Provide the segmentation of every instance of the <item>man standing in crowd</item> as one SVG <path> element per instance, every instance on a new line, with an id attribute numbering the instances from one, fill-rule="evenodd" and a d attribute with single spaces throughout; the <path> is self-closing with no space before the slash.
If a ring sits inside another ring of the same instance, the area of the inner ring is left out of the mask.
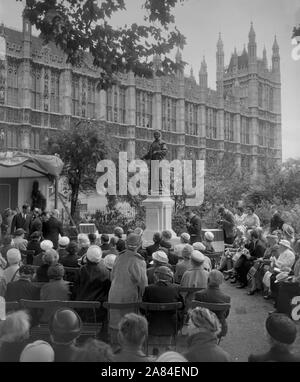
<path id="1" fill-rule="evenodd" d="M 221 217 L 219 221 L 218 222 L 221 226 L 223 230 L 224 234 L 224 243 L 227 244 L 232 244 L 234 240 L 235 236 L 234 227 L 235 229 L 235 219 L 233 213 L 224 207 L 220 207 L 218 211 Z"/>
<path id="2" fill-rule="evenodd" d="M 22 212 L 17 213 L 14 217 L 12 221 L 11 228 L 11 233 L 13 234 L 17 229 L 21 228 L 25 231 L 27 235 L 29 234 L 30 226 L 31 221 L 32 217 L 30 213 L 30 207 L 28 204 L 24 204 L 22 208 Z"/>
<path id="3" fill-rule="evenodd" d="M 43 236 L 45 240 L 49 240 L 52 241 L 54 250 L 55 249 L 57 249 L 58 245 L 58 241 L 59 235 L 64 236 L 63 230 L 62 223 L 58 220 L 59 214 L 58 210 L 53 210 L 51 217 L 47 221 L 43 223 Z"/>
<path id="4" fill-rule="evenodd" d="M 126 244 L 126 249 L 115 261 L 111 276 L 112 281 L 109 293 L 108 300 L 109 303 L 133 303 L 142 301 L 142 298 L 145 288 L 148 284 L 146 269 L 146 264 L 144 259 L 137 251 L 141 243 L 141 239 L 139 235 L 132 233 L 127 237 Z M 110 319 L 109 326 L 112 330 L 111 335 L 111 340 L 113 344 L 116 340 L 115 335 L 118 328 L 118 324 L 120 320 L 125 314 L 133 311 L 132 309 L 124 310 L 121 310 L 114 309 L 110 311 Z"/>
<path id="5" fill-rule="evenodd" d="M 30 226 L 30 235 L 34 232 L 39 231 L 37 232 L 42 232 L 42 222 L 40 218 L 40 211 L 38 208 L 34 208 L 33 212 L 32 213 L 32 218 Z"/>
<path id="6" fill-rule="evenodd" d="M 272 216 L 270 222 L 270 233 L 271 233 L 277 230 L 282 230 L 282 229 L 284 222 L 284 221 L 281 216 L 281 212 L 273 205 L 271 208 Z"/>
<path id="7" fill-rule="evenodd" d="M 201 224 L 201 218 L 191 211 L 186 212 L 187 224 L 187 229 L 190 236 L 190 243 L 192 244 L 196 242 L 200 242 L 202 241 Z"/>

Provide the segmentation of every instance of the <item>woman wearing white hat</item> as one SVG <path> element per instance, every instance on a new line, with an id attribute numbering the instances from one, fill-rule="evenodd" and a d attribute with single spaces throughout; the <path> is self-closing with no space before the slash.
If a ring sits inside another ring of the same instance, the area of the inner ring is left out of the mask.
<path id="1" fill-rule="evenodd" d="M 208 275 L 210 274 L 204 269 L 204 265 L 205 257 L 201 252 L 197 250 L 193 250 L 191 256 L 191 265 L 190 269 L 185 272 L 181 280 L 181 287 L 192 288 L 206 289 L 207 287 Z M 189 308 L 190 304 L 194 297 L 194 293 L 188 293 L 185 298 L 185 308 Z"/>
<path id="2" fill-rule="evenodd" d="M 279 240 L 279 256 L 277 260 L 274 256 L 271 259 L 271 267 L 270 271 L 266 272 L 263 281 L 264 285 L 269 289 L 269 293 L 265 296 L 266 300 L 272 296 L 276 298 L 278 291 L 278 285 L 275 285 L 276 277 L 279 273 L 283 272 L 287 269 L 291 270 L 294 264 L 295 260 L 295 255 L 288 240 Z"/>

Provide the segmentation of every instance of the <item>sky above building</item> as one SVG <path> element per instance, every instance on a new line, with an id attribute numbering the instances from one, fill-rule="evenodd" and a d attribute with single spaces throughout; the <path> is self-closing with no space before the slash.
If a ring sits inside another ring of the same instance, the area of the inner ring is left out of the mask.
<path id="1" fill-rule="evenodd" d="M 299 50 L 299 60 L 292 59 L 292 51 L 293 47 L 291 37 L 293 27 L 300 24 L 300 0 L 186 0 L 183 4 L 178 6 L 175 12 L 177 28 L 185 35 L 187 43 L 183 51 L 183 60 L 189 64 L 185 67 L 187 75 L 193 67 L 194 76 L 198 82 L 198 74 L 203 56 L 205 56 L 208 68 L 208 82 L 210 87 L 215 89 L 216 71 L 216 45 L 220 31 L 224 43 L 225 65 L 229 64 L 231 54 L 236 46 L 238 52 L 242 51 L 245 43 L 247 49 L 250 24 L 252 20 L 256 35 L 257 47 L 257 53 L 260 58 L 265 45 L 267 52 L 268 64 L 271 65 L 272 46 L 276 35 L 280 50 L 281 63 L 282 99 L 282 133 L 283 159 L 300 157 L 299 143 L 300 139 L 300 51 Z M 15 0 L 0 0 L 0 21 L 9 26 L 21 30 L 22 26 L 22 20 L 21 15 L 25 2 L 20 3 Z M 142 0 L 126 0 L 127 10 L 114 16 L 113 24 L 122 25 L 134 22 L 143 22 Z"/>

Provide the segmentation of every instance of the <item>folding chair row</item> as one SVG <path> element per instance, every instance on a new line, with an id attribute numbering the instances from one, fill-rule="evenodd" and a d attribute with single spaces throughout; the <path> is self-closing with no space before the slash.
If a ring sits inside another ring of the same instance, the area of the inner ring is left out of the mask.
<path id="1" fill-rule="evenodd" d="M 83 322 L 82 325 L 81 336 L 91 336 L 95 337 L 101 328 L 101 323 L 97 323 L 97 315 L 96 317 L 97 309 L 101 309 L 101 303 L 97 301 L 70 301 L 48 300 L 28 300 L 22 299 L 18 302 L 6 302 L 6 312 L 13 311 L 21 309 L 25 309 L 32 312 L 35 310 L 43 311 L 47 309 L 72 308 L 71 309 L 86 311 L 91 309 L 93 313 L 93 322 Z M 49 328 L 47 323 L 39 323 L 31 328 L 31 333 L 32 337 L 44 338 L 49 336 Z"/>
<path id="2" fill-rule="evenodd" d="M 183 304 L 181 302 L 161 303 L 135 302 L 137 303 L 112 303 L 104 302 L 103 305 L 108 311 L 108 322 L 110 315 L 110 310 L 123 310 L 125 315 L 129 311 L 137 314 L 141 314 L 146 315 L 150 312 L 174 312 L 175 324 L 175 329 L 172 334 L 164 335 L 159 334 L 156 336 L 155 333 L 151 335 L 156 337 L 165 338 L 171 338 L 173 342 L 176 349 L 176 344 L 177 334 L 179 330 L 178 311 L 183 308 Z M 148 355 L 148 352 L 150 343 L 148 336 L 146 343 L 146 351 Z M 165 345 L 170 345 L 170 343 L 166 341 Z"/>

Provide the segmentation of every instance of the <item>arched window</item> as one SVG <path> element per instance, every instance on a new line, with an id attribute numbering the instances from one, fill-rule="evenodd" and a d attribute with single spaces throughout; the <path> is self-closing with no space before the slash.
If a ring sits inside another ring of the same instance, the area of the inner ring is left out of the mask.
<path id="1" fill-rule="evenodd" d="M 152 93 L 140 90 L 136 90 L 136 125 L 138 126 L 152 128 L 153 110 L 152 104 L 153 102 L 153 97 Z"/>
<path id="2" fill-rule="evenodd" d="M 258 105 L 259 107 L 263 107 L 263 86 L 264 85 L 260 84 L 258 86 Z"/>
<path id="3" fill-rule="evenodd" d="M 125 123 L 126 121 L 126 89 L 123 87 L 119 87 L 115 85 L 108 89 L 107 90 L 106 94 L 107 100 L 107 120 L 110 121 L 120 123 Z"/>
<path id="4" fill-rule="evenodd" d="M 16 63 L 11 62 L 10 61 L 8 65 L 7 80 L 7 104 L 13 106 L 19 106 L 18 97 L 19 92 L 18 75 L 18 67 Z"/>
<path id="5" fill-rule="evenodd" d="M 51 88 L 50 107 L 50 111 L 55 113 L 59 113 L 60 109 L 59 90 L 59 81 L 60 73 L 52 70 L 51 73 Z"/>
<path id="6" fill-rule="evenodd" d="M 73 75 L 72 80 L 72 115 L 77 116 L 81 115 L 80 114 L 79 105 L 79 77 L 75 75 Z"/>
<path id="7" fill-rule="evenodd" d="M 37 67 L 34 67 L 32 73 L 32 95 L 31 104 L 32 109 L 38 110 L 42 110 L 42 93 L 41 74 L 41 69 Z"/>
<path id="8" fill-rule="evenodd" d="M 274 93 L 273 88 L 270 88 L 269 91 L 269 110 L 272 111 L 273 111 L 274 105 Z"/>

